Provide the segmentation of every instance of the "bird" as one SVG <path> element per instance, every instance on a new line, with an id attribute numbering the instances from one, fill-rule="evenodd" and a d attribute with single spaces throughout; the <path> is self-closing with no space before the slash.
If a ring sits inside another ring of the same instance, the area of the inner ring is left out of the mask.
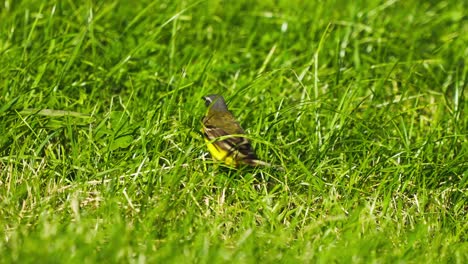
<path id="1" fill-rule="evenodd" d="M 207 112 L 202 121 L 202 130 L 206 144 L 211 155 L 214 160 L 221 161 L 227 165 L 233 167 L 238 167 L 242 165 L 259 166 L 271 166 L 269 163 L 259 160 L 248 138 L 245 136 L 246 134 L 232 113 L 229 111 L 223 96 L 216 94 L 213 94 L 202 97 L 207 108 Z"/>

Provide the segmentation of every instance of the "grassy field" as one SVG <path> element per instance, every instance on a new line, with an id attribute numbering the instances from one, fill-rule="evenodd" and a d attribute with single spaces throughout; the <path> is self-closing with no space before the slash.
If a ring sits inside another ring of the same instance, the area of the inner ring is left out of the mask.
<path id="1" fill-rule="evenodd" d="M 468 18 L 464 1 L 302 1 L 298 0 L 236 1 L 61 1 L 3 0 L 0 5 L 0 262 L 5 263 L 428 263 L 468 263 L 468 151 L 467 136 Z M 259 157 L 282 168 L 249 168 L 231 169 L 211 161 L 200 133 L 201 121 L 206 109 L 201 96 L 214 93 L 222 94 L 252 140 Z"/>

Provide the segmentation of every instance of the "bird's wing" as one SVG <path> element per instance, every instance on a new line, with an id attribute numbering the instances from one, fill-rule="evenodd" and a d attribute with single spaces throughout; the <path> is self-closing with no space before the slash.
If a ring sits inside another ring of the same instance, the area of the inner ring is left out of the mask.
<path id="1" fill-rule="evenodd" d="M 212 141 L 217 147 L 225 150 L 230 154 L 238 155 L 242 158 L 256 158 L 255 153 L 248 139 L 239 135 L 245 134 L 244 130 L 242 129 L 237 121 L 233 119 L 229 120 L 218 120 L 212 119 L 208 120 L 204 119 L 204 132 L 207 138 Z M 224 118 L 231 119 L 228 117 L 224 116 Z"/>

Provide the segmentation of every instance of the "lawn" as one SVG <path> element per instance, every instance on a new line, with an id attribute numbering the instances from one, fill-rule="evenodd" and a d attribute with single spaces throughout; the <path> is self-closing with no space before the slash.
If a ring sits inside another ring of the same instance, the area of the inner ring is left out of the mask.
<path id="1" fill-rule="evenodd" d="M 468 263 L 468 46 L 468 5 L 462 1 L 302 1 L 298 0 L 234 1 L 208 0 L 202 1 L 1 1 L 0 7 L 0 263 Z M 259 157 L 275 166 L 230 168 L 211 160 L 199 129 L 206 109 L 201 96 L 221 93 L 249 136 Z"/>

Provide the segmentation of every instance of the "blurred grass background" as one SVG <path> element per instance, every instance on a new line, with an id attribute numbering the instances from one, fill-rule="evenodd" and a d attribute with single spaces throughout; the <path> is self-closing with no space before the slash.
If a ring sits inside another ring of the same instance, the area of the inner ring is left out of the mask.
<path id="1" fill-rule="evenodd" d="M 315 263 L 424 262 L 465 263 L 468 258 L 467 230 L 468 226 L 467 91 L 468 25 L 467 4 L 462 1 L 297 1 L 64 1 L 5 1 L 0 2 L 0 234 L 0 254 L 2 262 L 85 262 L 199 262 L 204 263 L 311 262 Z M 213 93 L 222 94 L 252 139 L 259 157 L 284 168 L 284 172 L 267 168 L 231 170 L 211 162 L 199 132 L 205 109 L 201 96 Z"/>

